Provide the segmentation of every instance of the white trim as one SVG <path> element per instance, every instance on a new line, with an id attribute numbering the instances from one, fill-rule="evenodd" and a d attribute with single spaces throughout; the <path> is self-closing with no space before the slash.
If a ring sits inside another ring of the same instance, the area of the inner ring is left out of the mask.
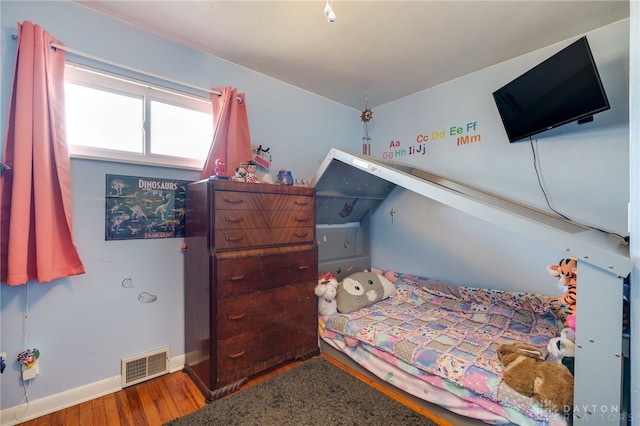
<path id="1" fill-rule="evenodd" d="M 13 426 L 26 421 L 31 420 L 76 405 L 122 390 L 121 381 L 121 375 L 118 375 L 42 398 L 30 401 L 26 414 L 24 412 L 26 407 L 26 403 L 5 409 L 0 412 L 0 426 Z M 185 354 L 170 358 L 170 373 L 178 371 L 184 368 Z"/>

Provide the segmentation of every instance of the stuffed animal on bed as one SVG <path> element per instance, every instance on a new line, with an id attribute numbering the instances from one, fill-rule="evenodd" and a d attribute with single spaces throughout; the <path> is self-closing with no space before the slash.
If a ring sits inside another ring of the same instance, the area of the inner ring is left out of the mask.
<path id="1" fill-rule="evenodd" d="M 547 269 L 551 276 L 558 277 L 557 286 L 564 292 L 559 299 L 559 302 L 565 307 L 565 311 L 567 315 L 567 325 L 571 328 L 575 330 L 575 320 L 577 297 L 577 262 L 576 258 L 573 257 L 561 260 L 558 265 L 549 265 Z"/>
<path id="2" fill-rule="evenodd" d="M 318 297 L 318 311 L 320 315 L 327 316 L 337 314 L 337 305 L 336 300 L 338 283 L 337 278 L 333 273 L 326 272 L 319 275 L 317 284 L 314 290 L 315 295 Z"/>
<path id="3" fill-rule="evenodd" d="M 399 279 L 399 277 L 397 273 L 391 270 L 383 270 L 376 268 L 371 267 L 371 272 L 375 273 L 376 274 L 381 275 L 388 279 L 391 283 L 395 284 Z"/>
<path id="4" fill-rule="evenodd" d="M 392 296 L 395 292 L 395 285 L 384 276 L 371 272 L 365 271 L 355 273 L 343 279 L 338 286 L 337 291 L 337 310 L 341 313 L 349 313 L 364 307 L 370 306 L 377 302 Z"/>
<path id="5" fill-rule="evenodd" d="M 557 285 L 558 289 L 565 292 L 569 289 L 567 287 L 571 278 L 576 279 L 577 275 L 577 262 L 576 258 L 572 257 L 567 259 L 561 259 L 558 265 L 551 265 L 547 266 L 547 270 L 551 276 L 558 278 Z"/>
<path id="6" fill-rule="evenodd" d="M 541 406 L 551 411 L 564 412 L 573 405 L 574 377 L 564 365 L 544 360 L 544 355 L 538 348 L 522 343 L 500 344 L 496 351 L 498 358 L 503 366 L 503 382 L 517 392 L 532 398 Z"/>
<path id="7" fill-rule="evenodd" d="M 566 366 L 573 375 L 574 373 L 575 347 L 575 331 L 570 328 L 564 328 L 560 333 L 559 337 L 551 338 L 547 346 L 548 354 L 547 359 L 554 362 L 560 363 Z"/>

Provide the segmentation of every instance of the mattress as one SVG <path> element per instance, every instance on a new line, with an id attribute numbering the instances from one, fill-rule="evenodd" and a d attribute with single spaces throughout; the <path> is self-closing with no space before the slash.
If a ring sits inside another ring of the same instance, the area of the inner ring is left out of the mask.
<path id="1" fill-rule="evenodd" d="M 561 307 L 556 298 L 535 294 L 449 285 L 440 281 L 400 273 L 394 296 L 358 311 L 321 318 L 320 335 L 331 346 L 345 353 L 365 368 L 391 384 L 417 397 L 444 407 L 456 413 L 492 424 L 547 425 L 566 425 L 563 415 L 550 412 L 539 406 L 531 399 L 513 391 L 501 381 L 502 368 L 494 351 L 500 343 L 523 342 L 538 347 L 545 353 L 548 341 L 559 334 L 564 319 Z"/>

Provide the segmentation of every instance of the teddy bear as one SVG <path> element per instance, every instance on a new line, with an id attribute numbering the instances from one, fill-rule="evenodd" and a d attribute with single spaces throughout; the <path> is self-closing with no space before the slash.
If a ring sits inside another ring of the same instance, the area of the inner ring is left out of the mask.
<path id="1" fill-rule="evenodd" d="M 551 276 L 558 277 L 557 287 L 564 292 L 559 299 L 559 302 L 565 307 L 565 311 L 567 315 L 567 325 L 571 328 L 575 330 L 575 321 L 577 297 L 577 259 L 574 257 L 563 259 L 556 265 L 551 265 L 547 266 L 547 270 Z"/>
<path id="2" fill-rule="evenodd" d="M 319 275 L 317 284 L 314 290 L 315 295 L 318 297 L 318 311 L 320 315 L 327 316 L 333 315 L 337 313 L 337 304 L 336 300 L 338 283 L 337 277 L 332 273 L 326 272 Z"/>
<path id="3" fill-rule="evenodd" d="M 565 365 L 573 375 L 574 373 L 574 367 L 575 351 L 576 347 L 575 342 L 575 331 L 571 328 L 565 328 L 560 331 L 560 336 L 552 338 L 548 343 L 547 348 L 548 354 L 547 359 L 551 361 Z"/>
<path id="4" fill-rule="evenodd" d="M 503 367 L 503 382 L 515 391 L 531 398 L 544 408 L 557 412 L 564 412 L 573 405 L 574 377 L 564 365 L 545 360 L 542 352 L 536 347 L 519 342 L 499 345 L 496 350 L 498 358 Z"/>

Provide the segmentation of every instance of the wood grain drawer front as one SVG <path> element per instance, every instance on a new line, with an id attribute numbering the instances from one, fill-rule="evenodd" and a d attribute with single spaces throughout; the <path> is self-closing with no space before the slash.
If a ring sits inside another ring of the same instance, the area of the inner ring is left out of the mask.
<path id="1" fill-rule="evenodd" d="M 265 211 L 253 210 L 244 210 L 220 209 L 215 211 L 214 225 L 216 230 L 239 229 L 274 228 L 308 226 L 315 226 L 315 215 L 313 211 L 275 211 L 269 210 Z"/>
<path id="2" fill-rule="evenodd" d="M 314 197 L 310 196 L 297 195 L 275 194 L 256 193 L 236 191 L 217 191 L 215 195 L 215 201 L 214 205 L 215 209 L 252 210 L 264 211 L 268 210 L 287 211 L 314 211 Z"/>
<path id="3" fill-rule="evenodd" d="M 270 215 L 261 210 L 247 210 L 219 209 L 215 211 L 214 224 L 216 230 L 239 229 L 269 228 L 271 226 L 270 221 Z"/>
<path id="4" fill-rule="evenodd" d="M 316 283 L 317 279 L 317 250 L 312 246 L 304 246 L 309 248 L 303 251 L 292 252 L 259 256 L 248 256 L 235 258 L 231 256 L 219 256 L 216 260 L 216 279 L 217 285 L 216 292 L 218 298 L 222 299 L 239 296 L 259 291 L 263 291 L 289 284 L 308 282 Z"/>
<path id="5" fill-rule="evenodd" d="M 312 210 L 304 210 L 300 211 L 292 210 L 285 210 L 281 211 L 273 211 L 269 212 L 269 223 L 272 228 L 295 227 L 309 227 L 307 226 L 315 227 L 315 212 Z"/>
<path id="6" fill-rule="evenodd" d="M 277 357 L 282 354 L 310 344 L 317 344 L 317 312 L 312 312 L 301 317 L 294 318 L 250 332 L 237 335 L 224 339 L 217 339 L 217 370 L 219 380 L 234 374 L 240 370 L 246 369 L 257 363 Z"/>
<path id="7" fill-rule="evenodd" d="M 311 226 L 301 227 L 291 228 L 266 228 L 242 229 L 216 230 L 215 237 L 215 247 L 220 250 L 243 249 L 254 247 L 261 247 L 285 244 L 296 244 L 309 242 L 313 242 L 315 237 L 315 227 Z"/>
<path id="8" fill-rule="evenodd" d="M 268 291 L 245 295 L 236 298 L 219 300 L 217 304 L 217 339 L 226 339 L 236 335 L 253 331 L 265 327 L 276 326 L 281 323 L 306 314 L 310 312 L 316 312 L 317 299 L 313 291 L 314 286 L 312 282 L 290 285 Z"/>

